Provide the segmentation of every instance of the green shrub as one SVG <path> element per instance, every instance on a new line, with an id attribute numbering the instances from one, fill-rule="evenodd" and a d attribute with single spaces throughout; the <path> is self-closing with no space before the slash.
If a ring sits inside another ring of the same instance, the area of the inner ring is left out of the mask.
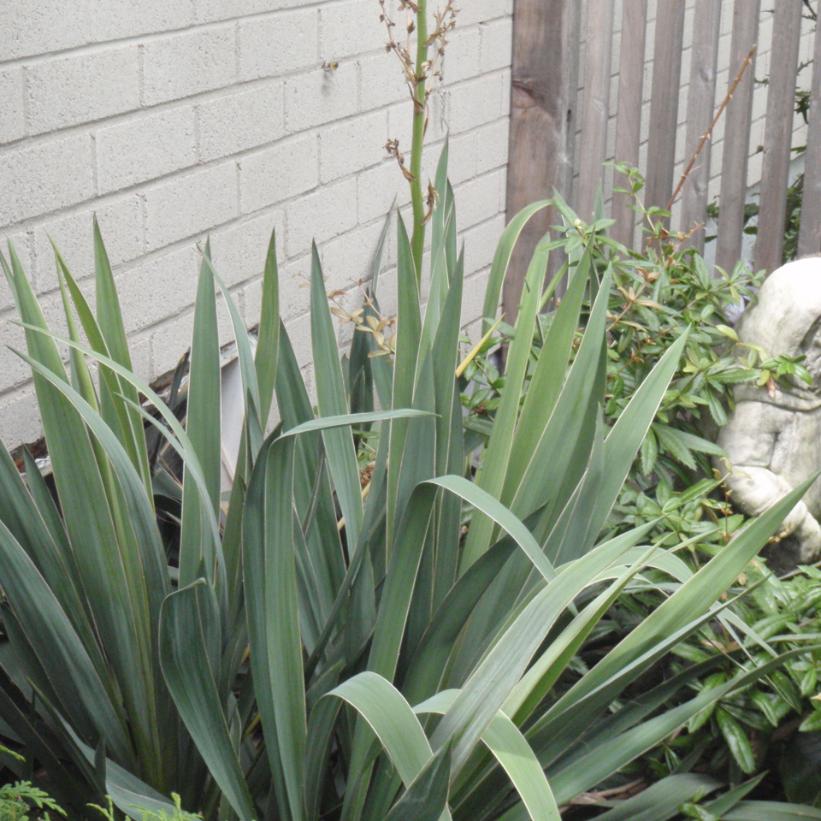
<path id="1" fill-rule="evenodd" d="M 753 299 L 760 277 L 739 266 L 730 274 L 720 271 L 710 275 L 702 258 L 646 215 L 649 236 L 642 252 L 626 249 L 607 236 L 608 220 L 587 227 L 564 205 L 564 248 L 587 247 L 598 270 L 612 270 L 607 337 L 608 355 L 604 417 L 611 425 L 623 411 L 635 390 L 685 328 L 692 328 L 684 353 L 607 524 L 612 535 L 644 524 L 652 526 L 651 539 L 669 547 L 689 540 L 690 548 L 684 555 L 690 568 L 698 567 L 722 549 L 746 521 L 720 493 L 718 479 L 709 478 L 720 450 L 712 443 L 712 434 L 732 410 L 732 388 L 742 380 L 768 385 L 788 375 L 810 380 L 800 360 L 787 357 L 766 358 L 762 352 L 740 346 L 731 324 L 741 302 Z M 807 744 L 793 735 L 799 729 L 808 734 L 818 729 L 817 677 L 819 652 L 807 648 L 819 638 L 818 569 L 803 569 L 780 581 L 760 563 L 753 563 L 739 577 L 728 594 L 741 597 L 731 605 L 734 623 L 709 622 L 672 653 L 706 669 L 692 687 L 702 691 L 743 670 L 754 670 L 788 648 L 797 654 L 781 668 L 744 691 L 716 702 L 689 721 L 686 732 L 673 734 L 630 770 L 631 774 L 659 779 L 690 770 L 702 770 L 734 782 L 770 767 L 777 773 L 766 784 L 769 793 L 812 804 L 818 799 L 793 788 L 777 758 L 791 759 L 790 746 Z M 471 416 L 467 424 L 478 437 L 491 429 L 505 379 L 488 352 L 508 339 L 504 331 L 491 336 L 466 370 L 469 381 L 462 400 Z M 656 588 L 651 587 L 621 598 L 581 657 L 596 657 L 596 642 L 615 639 L 664 601 Z M 532 359 L 538 358 L 555 315 L 547 313 L 534 340 Z M 637 194 L 643 182 L 635 171 L 625 168 Z M 805 773 L 802 779 L 805 787 L 813 780 Z"/>
<path id="2" fill-rule="evenodd" d="M 377 253 L 361 328 L 341 361 L 318 252 L 312 253 L 310 325 L 317 395 L 314 409 L 280 316 L 274 237 L 267 251 L 256 350 L 205 246 L 198 285 L 184 419 L 133 373 L 124 326 L 103 241 L 95 226 L 96 309 L 92 311 L 59 253 L 57 263 L 66 316 L 66 338 L 51 333 L 13 246 L 1 263 L 18 306 L 53 473 L 54 494 L 32 458 L 24 454 L 24 477 L 0 447 L 0 586 L 3 590 L 0 706 L 3 732 L 72 817 L 90 817 L 90 802 L 136 819 L 195 809 L 207 819 L 518 819 L 558 819 L 560 807 L 587 795 L 716 701 L 741 690 L 783 663 L 784 655 L 670 707 L 662 706 L 700 678 L 696 664 L 635 699 L 630 689 L 702 624 L 727 618 L 721 598 L 805 490 L 799 488 L 738 534 L 729 545 L 695 573 L 651 541 L 654 523 L 607 534 L 607 520 L 686 347 L 686 333 L 673 342 L 610 425 L 605 420 L 607 366 L 606 332 L 612 273 L 599 271 L 590 250 L 571 242 L 567 292 L 535 358 L 532 350 L 541 308 L 560 280 L 543 289 L 551 242 L 539 245 L 529 266 L 492 429 L 484 442 L 465 434 L 458 376 L 463 273 L 445 148 L 425 210 L 419 174 L 425 120 L 428 43 L 443 44 L 453 20 L 449 3 L 411 67 L 414 115 L 412 236 L 397 224 L 397 314 L 393 338 L 372 332 L 380 327 Z M 220 382 L 216 289 L 221 290 L 236 337 L 245 414 L 237 471 L 228 497 L 221 493 Z M 656 571 L 664 575 L 666 598 L 590 662 L 579 654 L 617 601 Z M 487 326 L 492 324 L 514 245 L 528 220 L 549 204 L 542 201 L 516 215 L 500 239 L 483 304 Z M 665 779 L 650 796 L 655 806 L 677 805 L 716 786 L 703 778 L 682 793 L 679 781 Z M 423 307 L 419 286 L 428 217 L 431 237 L 429 296 Z M 176 469 L 150 445 L 145 423 L 176 456 Z M 575 333 L 586 294 L 590 304 L 581 338 Z M 274 400 L 280 421 L 266 437 Z M 424 17 L 427 3 L 401 5 Z"/>
<path id="3" fill-rule="evenodd" d="M 438 817 L 447 802 L 456 817 L 557 817 L 556 807 L 595 787 L 712 703 L 769 671 L 760 667 L 652 717 L 619 695 L 685 637 L 721 612 L 718 600 L 801 494 L 801 488 L 749 527 L 697 573 L 682 576 L 661 551 L 648 546 L 646 525 L 602 541 L 599 536 L 679 361 L 686 340 L 680 338 L 652 369 L 611 428 L 602 423 L 609 274 L 605 274 L 580 341 L 574 333 L 585 292 L 598 286 L 589 251 L 577 255 L 566 296 L 527 381 L 548 250 L 535 253 L 511 344 L 494 432 L 476 454 L 465 449 L 456 377 L 463 265 L 455 250 L 454 202 L 446 193 L 434 215 L 430 301 L 422 314 L 408 238 L 399 222 L 398 314 L 394 355 L 375 357 L 375 336 L 358 332 L 344 366 L 339 360 L 318 254 L 313 255 L 311 323 L 319 416 L 315 416 L 278 312 L 275 242 L 269 245 L 256 356 L 229 293 L 222 289 L 235 328 L 247 414 L 237 475 L 228 500 L 220 498 L 219 352 L 214 287 L 222 285 L 205 248 L 198 291 L 185 424 L 131 371 L 122 322 L 102 241 L 97 231 L 97 310 L 92 313 L 59 257 L 70 338 L 61 341 L 49 332 L 13 247 L 6 270 L 24 324 L 59 507 L 30 457 L 24 481 L 8 456 L 0 460 L 0 577 L 7 601 L 2 620 L 11 651 L 3 656 L 2 715 L 17 745 L 47 773 L 56 798 L 76 813 L 93 797 L 109 794 L 123 812 L 174 810 L 162 796 L 176 790 L 184 805 L 211 818 L 224 811 L 251 820 L 276 807 L 283 817 L 314 818 L 342 807 L 345 818 Z M 575 664 L 576 653 L 620 595 L 653 566 L 670 575 L 669 597 L 587 670 Z M 156 426 L 182 459 L 180 528 L 167 549 L 158 525 L 143 421 Z M 513 221 L 501 239 L 485 302 L 494 310 L 514 241 L 538 204 Z M 381 431 L 365 440 L 376 452 L 367 496 L 361 491 L 360 432 L 378 423 Z M 697 667 L 665 684 L 672 696 L 695 680 Z M 267 439 L 262 436 L 275 395 L 282 422 Z M 436 187 L 448 193 L 444 156 Z M 68 371 L 59 354 L 66 346 L 71 353 Z"/>

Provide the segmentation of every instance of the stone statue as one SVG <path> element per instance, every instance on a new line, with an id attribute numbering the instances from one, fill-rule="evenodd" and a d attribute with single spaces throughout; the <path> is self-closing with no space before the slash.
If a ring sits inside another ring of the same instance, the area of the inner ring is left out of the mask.
<path id="1" fill-rule="evenodd" d="M 774 390 L 750 385 L 739 385 L 735 393 L 736 407 L 727 425 L 720 431 L 718 442 L 727 454 L 731 471 L 726 480 L 735 504 L 747 514 L 757 515 L 798 484 L 821 468 L 821 256 L 791 262 L 774 271 L 761 286 L 756 304 L 743 314 L 738 335 L 742 342 L 759 346 L 769 355 L 803 355 L 805 365 L 814 378 L 811 386 L 797 379 Z M 781 538 L 791 537 L 784 544 L 785 555 L 778 557 L 771 551 L 770 560 L 782 568 L 785 562 L 811 562 L 821 556 L 821 483 L 815 482 L 784 522 Z M 719 469 L 727 471 L 726 460 Z"/>

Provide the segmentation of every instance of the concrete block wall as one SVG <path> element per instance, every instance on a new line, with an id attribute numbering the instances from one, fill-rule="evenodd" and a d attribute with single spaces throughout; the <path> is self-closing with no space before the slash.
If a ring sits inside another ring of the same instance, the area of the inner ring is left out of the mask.
<path id="1" fill-rule="evenodd" d="M 355 300 L 387 211 L 395 196 L 405 206 L 407 189 L 394 162 L 386 158 L 384 144 L 390 136 L 409 146 L 411 112 L 399 65 L 385 50 L 377 0 L 4 0 L 0 5 L 0 241 L 12 240 L 49 316 L 57 321 L 61 309 L 49 237 L 59 245 L 70 267 L 93 297 L 92 214 L 98 216 L 114 267 L 137 369 L 150 380 L 172 369 L 189 344 L 198 260 L 196 244 L 210 233 L 215 264 L 229 284 L 250 326 L 258 315 L 261 273 L 269 232 L 276 226 L 283 311 L 304 366 L 310 362 L 307 277 L 311 238 L 319 243 L 329 289 L 342 289 L 341 299 Z M 470 284 L 465 288 L 467 316 L 477 315 L 482 287 L 504 219 L 513 0 L 467 0 L 446 57 L 444 84 L 434 96 L 428 138 L 428 167 L 434 166 L 446 129 L 451 133 L 451 173 L 456 189 Z M 39 437 L 38 415 L 26 367 L 6 346 L 21 346 L 8 287 L 0 282 L 0 437 L 8 448 Z"/>

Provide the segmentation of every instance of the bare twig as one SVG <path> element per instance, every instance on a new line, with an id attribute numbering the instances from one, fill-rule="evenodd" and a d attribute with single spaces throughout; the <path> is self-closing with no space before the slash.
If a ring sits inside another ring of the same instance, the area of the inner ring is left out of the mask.
<path id="1" fill-rule="evenodd" d="M 641 791 L 645 784 L 642 779 L 637 779 L 621 786 L 609 789 L 598 791 L 591 791 L 583 793 L 570 801 L 570 805 L 577 805 L 581 806 L 590 805 L 598 805 L 610 798 L 634 794 Z"/>
<path id="2" fill-rule="evenodd" d="M 708 129 L 701 137 L 689 161 L 682 174 L 665 210 L 670 211 L 674 203 L 675 203 L 707 142 L 711 139 L 714 129 L 733 97 L 747 70 L 752 64 L 757 48 L 754 44 L 746 56 L 726 95 L 719 106 L 713 119 Z"/>

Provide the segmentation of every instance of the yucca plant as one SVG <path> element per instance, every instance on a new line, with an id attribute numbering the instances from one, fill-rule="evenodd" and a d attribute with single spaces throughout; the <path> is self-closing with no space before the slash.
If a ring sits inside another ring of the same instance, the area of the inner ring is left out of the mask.
<path id="1" fill-rule="evenodd" d="M 279 314 L 275 237 L 267 249 L 256 349 L 205 245 L 197 293 L 184 420 L 133 373 L 113 276 L 96 225 L 96 312 L 56 253 L 66 317 L 66 337 L 51 333 L 13 247 L 2 261 L 23 323 L 53 476 L 53 491 L 32 458 L 24 453 L 24 476 L 0 448 L 0 585 L 4 593 L 0 655 L 0 733 L 29 763 L 7 760 L 18 776 L 42 783 L 77 818 L 109 799 L 128 817 L 178 817 L 181 809 L 165 796 L 211 820 L 559 818 L 560 807 L 606 781 L 709 705 L 767 672 L 767 665 L 665 710 L 662 706 L 702 675 L 707 665 L 697 664 L 635 698 L 625 696 L 632 684 L 692 632 L 723 613 L 720 598 L 803 493 L 800 487 L 749 527 L 695 575 L 674 554 L 645 544 L 651 525 L 601 541 L 600 533 L 687 343 L 684 336 L 672 345 L 610 429 L 602 421 L 609 272 L 600 280 L 587 248 L 577 245 L 561 273 L 568 286 L 529 378 L 528 361 L 540 311 L 560 281 L 543 286 L 552 242 L 541 243 L 532 258 L 507 356 L 505 384 L 492 434 L 478 449 L 464 433 L 459 364 L 463 270 L 445 148 L 424 207 L 421 174 L 428 87 L 456 13 L 449 2 L 428 31 L 425 2 L 398 4 L 416 17 L 416 55 L 396 44 L 388 17 L 389 46 L 402 60 L 414 108 L 411 168 L 405 168 L 395 140 L 389 144 L 411 185 L 413 236 L 397 220 L 397 333 L 385 341 L 378 282 L 383 231 L 358 327 L 350 351 L 341 360 L 316 248 L 311 271 L 311 331 L 317 391 L 313 405 Z M 246 416 L 231 493 L 220 493 L 220 354 L 215 290 L 221 290 L 236 339 Z M 586 670 L 575 654 L 625 590 L 645 583 L 649 568 L 666 575 L 665 602 Z M 549 204 L 545 200 L 516 215 L 500 240 L 483 303 L 486 329 L 491 328 L 514 246 L 527 221 Z M 672 776 L 656 785 L 651 807 L 676 805 L 711 787 L 705 779 Z M 179 459 L 173 486 L 146 443 L 146 425 Z M 423 250 L 431 228 L 428 303 L 420 301 Z M 578 351 L 573 343 L 586 294 L 592 304 Z M 179 515 L 157 514 L 176 496 Z"/>
<path id="2" fill-rule="evenodd" d="M 445 149 L 437 173 L 438 205 L 433 214 L 429 301 L 422 310 L 409 237 L 398 221 L 398 312 L 393 353 L 385 356 L 372 335 L 355 333 L 349 356 L 341 362 L 317 251 L 312 258 L 311 327 L 317 394 L 313 408 L 279 315 L 275 239 L 268 247 L 256 350 L 205 246 L 198 286 L 185 424 L 133 373 L 108 258 L 96 226 L 96 313 L 57 254 L 68 332 L 60 339 L 48 328 L 13 247 L 3 265 L 17 301 L 53 472 L 55 494 L 27 454 L 24 477 L 3 449 L 0 459 L 0 584 L 4 590 L 1 698 L 2 735 L 35 764 L 32 773 L 77 817 L 106 794 L 130 817 L 175 810 L 166 796 L 176 791 L 186 808 L 213 819 L 559 818 L 559 807 L 603 782 L 711 703 L 767 672 L 766 665 L 660 713 L 658 708 L 705 671 L 698 664 L 636 698 L 624 699 L 625 690 L 675 645 L 726 607 L 719 599 L 803 492 L 802 486 L 752 524 L 695 575 L 672 552 L 645 546 L 646 526 L 600 543 L 597 539 L 687 342 L 683 337 L 663 356 L 610 430 L 601 423 L 608 275 L 599 283 L 584 247 L 578 248 L 563 271 L 570 281 L 522 398 L 537 314 L 557 283 L 543 287 L 550 242 L 539 245 L 531 262 L 508 355 L 505 385 L 492 435 L 479 454 L 466 448 L 457 376 L 463 277 Z M 215 289 L 221 289 L 236 337 L 246 415 L 235 480 L 228 498 L 220 494 L 220 356 Z M 667 600 L 588 670 L 573 666 L 576 651 L 620 595 L 650 567 L 668 575 Z M 144 425 L 155 427 L 182 461 L 180 529 L 170 552 L 158 527 Z M 490 325 L 515 242 L 528 219 L 548 203 L 536 203 L 514 219 L 501 238 L 486 291 L 485 314 Z M 582 304 L 586 292 L 596 293 L 580 348 L 570 357 Z M 365 311 L 378 313 L 378 256 Z M 376 454 L 364 471 L 358 459 L 366 441 Z M 264 437 L 275 399 L 277 427 Z"/>

